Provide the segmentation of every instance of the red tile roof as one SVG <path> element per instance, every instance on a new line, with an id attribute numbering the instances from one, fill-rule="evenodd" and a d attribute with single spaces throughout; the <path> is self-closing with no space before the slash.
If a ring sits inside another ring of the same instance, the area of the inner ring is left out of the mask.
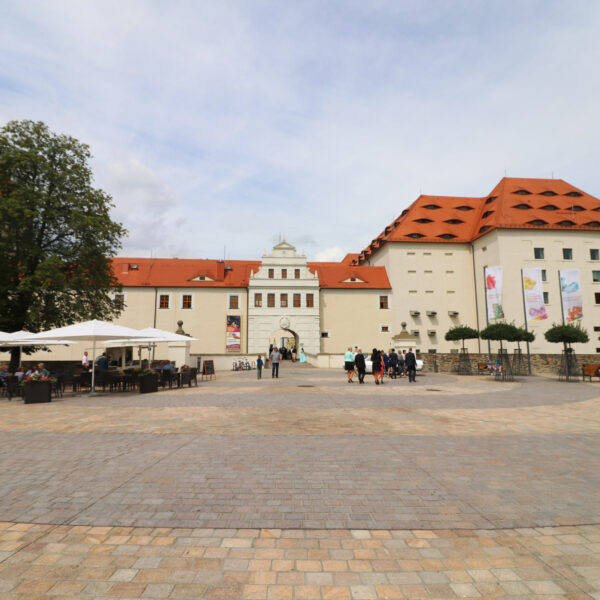
<path id="1" fill-rule="evenodd" d="M 136 258 L 118 257 L 112 259 L 114 272 L 120 284 L 125 287 L 175 287 L 198 288 L 244 288 L 248 286 L 251 273 L 258 271 L 261 261 L 248 261 L 232 260 L 222 261 L 206 259 L 186 259 Z M 318 273 L 321 288 L 376 289 L 390 289 L 390 284 L 384 267 L 356 266 L 345 265 L 341 263 L 320 263 L 307 263 L 311 271 Z M 348 280 L 353 278 L 358 280 L 354 282 Z M 207 277 L 199 281 L 200 277 Z"/>
<path id="2" fill-rule="evenodd" d="M 387 242 L 447 242 L 468 243 L 492 230 L 504 228 L 519 229 L 600 230 L 600 200 L 560 179 L 503 178 L 489 195 L 477 198 L 422 195 L 361 252 L 353 264 L 360 264 Z"/>

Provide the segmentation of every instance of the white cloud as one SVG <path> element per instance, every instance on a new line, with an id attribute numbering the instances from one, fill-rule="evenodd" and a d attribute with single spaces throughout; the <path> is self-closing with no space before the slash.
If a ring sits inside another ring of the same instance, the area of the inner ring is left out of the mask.
<path id="1" fill-rule="evenodd" d="M 326 248 L 322 250 L 316 254 L 314 260 L 318 262 L 337 262 L 344 258 L 350 251 L 346 248 L 335 246 L 337 247 L 332 247 Z"/>

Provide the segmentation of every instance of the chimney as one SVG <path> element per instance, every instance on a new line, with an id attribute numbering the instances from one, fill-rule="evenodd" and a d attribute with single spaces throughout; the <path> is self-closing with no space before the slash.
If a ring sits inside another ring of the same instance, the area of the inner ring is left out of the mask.
<path id="1" fill-rule="evenodd" d="M 224 279 L 224 261 L 218 259 L 217 264 L 216 276 L 215 280 L 218 281 L 223 281 Z"/>

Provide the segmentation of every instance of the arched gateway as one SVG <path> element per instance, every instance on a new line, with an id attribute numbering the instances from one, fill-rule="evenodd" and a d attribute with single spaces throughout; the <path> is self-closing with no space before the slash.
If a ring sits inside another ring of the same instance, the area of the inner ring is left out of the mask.
<path id="1" fill-rule="evenodd" d="M 263 255 L 261 266 L 249 279 L 248 338 L 248 352 L 252 354 L 265 353 L 268 349 L 271 337 L 279 330 L 284 330 L 295 336 L 299 351 L 301 347 L 309 354 L 318 354 L 320 350 L 320 337 L 319 280 L 317 273 L 311 272 L 307 265 L 306 256 L 298 254 L 295 247 L 284 240 L 272 248 L 272 253 Z"/>

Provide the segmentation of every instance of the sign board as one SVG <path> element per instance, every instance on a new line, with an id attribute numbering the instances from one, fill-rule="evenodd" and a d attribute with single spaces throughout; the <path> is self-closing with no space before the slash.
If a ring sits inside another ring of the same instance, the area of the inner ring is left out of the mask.
<path id="1" fill-rule="evenodd" d="M 583 318 L 582 301 L 582 295 L 580 279 L 580 273 L 578 269 L 572 269 L 568 270 L 563 270 L 559 271 L 560 285 L 562 298 L 563 316 L 565 322 L 570 323 Z"/>
<path id="2" fill-rule="evenodd" d="M 542 283 L 542 272 L 541 268 L 528 268 L 522 270 L 522 278 L 526 317 L 527 321 L 534 321 L 543 320 L 548 318 L 544 302 Z"/>
<path id="3" fill-rule="evenodd" d="M 504 311 L 502 305 L 502 266 L 495 267 L 486 267 L 484 272 L 485 278 L 486 299 L 487 307 L 488 321 L 493 322 L 499 320 L 504 319 Z"/>
<path id="4" fill-rule="evenodd" d="M 241 348 L 241 316 L 231 315 L 226 316 L 226 352 L 239 352 Z"/>
<path id="5" fill-rule="evenodd" d="M 213 377 L 216 378 L 216 376 L 214 366 L 214 361 L 212 360 L 204 360 L 203 364 L 202 373 L 202 378 L 207 377 L 212 379 Z"/>

